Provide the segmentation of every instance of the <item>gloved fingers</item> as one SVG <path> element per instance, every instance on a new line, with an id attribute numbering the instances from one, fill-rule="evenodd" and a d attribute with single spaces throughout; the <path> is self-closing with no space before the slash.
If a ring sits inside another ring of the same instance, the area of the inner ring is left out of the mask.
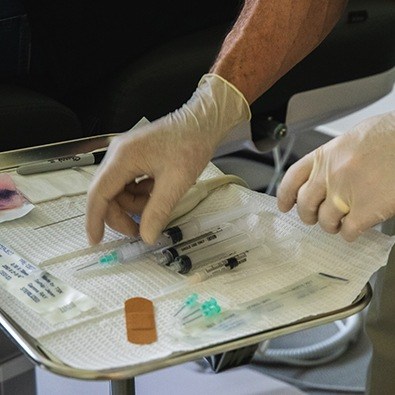
<path id="1" fill-rule="evenodd" d="M 319 147 L 308 156 L 310 166 L 312 160 L 312 165 L 308 180 L 300 187 L 297 196 L 297 210 L 302 222 L 312 225 L 318 222 L 318 213 L 321 203 L 325 201 L 327 194 L 326 169 L 322 147 Z"/>
<path id="2" fill-rule="evenodd" d="M 384 209 L 385 204 L 383 201 L 383 206 L 378 207 L 373 204 L 358 205 L 358 204 L 351 206 L 351 209 L 348 215 L 346 215 L 342 223 L 340 233 L 344 239 L 351 242 L 358 238 L 363 232 L 376 225 L 394 216 L 394 209 Z"/>
<path id="3" fill-rule="evenodd" d="M 143 240 L 149 244 L 154 244 L 159 235 L 167 225 L 171 213 L 176 204 L 192 185 L 196 180 L 189 182 L 181 176 L 177 177 L 177 174 L 165 172 L 155 180 L 155 184 L 150 197 L 142 213 L 140 225 L 140 234 Z"/>
<path id="4" fill-rule="evenodd" d="M 293 207 L 297 200 L 299 190 L 302 186 L 308 180 L 313 167 L 314 159 L 312 152 L 298 161 L 289 168 L 285 174 L 277 191 L 277 204 L 280 211 L 285 212 L 289 211 Z"/>
<path id="5" fill-rule="evenodd" d="M 105 219 L 110 202 L 99 191 L 97 192 L 92 189 L 88 193 L 87 200 L 86 217 L 86 221 L 85 225 L 88 238 L 90 244 L 96 244 L 100 242 L 103 237 L 104 233 L 104 229 Z"/>
<path id="6" fill-rule="evenodd" d="M 334 199 L 327 196 L 327 198 L 323 201 L 319 207 L 318 214 L 318 221 L 322 229 L 328 233 L 335 234 L 339 232 L 342 226 L 342 219 L 348 214 L 344 210 L 340 210 L 337 203 L 334 202 Z"/>
<path id="7" fill-rule="evenodd" d="M 325 184 L 311 181 L 310 180 L 303 184 L 300 188 L 297 197 L 297 211 L 300 218 L 303 222 L 310 225 L 314 225 L 318 220 L 318 214 L 320 206 L 326 197 L 326 188 Z"/>
<path id="8" fill-rule="evenodd" d="M 133 182 L 136 178 L 142 174 L 130 170 L 123 164 L 125 156 L 122 152 L 115 152 L 115 155 L 100 169 L 100 173 L 96 174 L 94 179 L 89 188 L 87 196 L 86 219 L 86 231 L 90 244 L 96 244 L 100 242 L 104 233 L 104 224 L 107 217 L 108 219 L 108 211 L 113 200 L 116 196 L 124 190 L 125 186 Z M 118 144 L 117 151 L 121 151 Z M 115 214 L 111 212 L 110 217 Z M 131 233 L 129 229 L 128 234 Z"/>
<path id="9" fill-rule="evenodd" d="M 359 214 L 356 215 L 356 210 L 351 209 L 350 213 L 343 219 L 342 225 L 340 231 L 341 236 L 347 241 L 351 242 L 355 240 L 366 230 L 380 221 L 373 221 L 365 220 L 361 221 L 360 216 L 361 218 L 361 213 L 358 211 Z"/>
<path id="10" fill-rule="evenodd" d="M 149 194 L 140 194 L 130 193 L 129 191 L 125 191 L 117 195 L 116 200 L 121 208 L 130 215 L 135 214 L 141 214 L 145 207 L 149 198 Z"/>
<path id="11" fill-rule="evenodd" d="M 115 197 L 118 203 L 129 215 L 136 214 L 141 214 L 148 200 L 152 190 L 154 183 L 153 179 L 149 178 L 137 183 L 133 182 L 125 186 L 124 191 L 120 193 Z"/>
<path id="12" fill-rule="evenodd" d="M 107 210 L 105 220 L 106 224 L 111 228 L 127 236 L 132 237 L 136 237 L 139 232 L 138 225 L 119 204 L 117 200 L 110 201 L 110 203 Z"/>
<path id="13" fill-rule="evenodd" d="M 154 179 L 150 178 L 148 178 L 138 182 L 133 182 L 129 184 L 127 184 L 124 188 L 126 192 L 136 195 L 149 195 L 152 191 L 154 184 Z"/>

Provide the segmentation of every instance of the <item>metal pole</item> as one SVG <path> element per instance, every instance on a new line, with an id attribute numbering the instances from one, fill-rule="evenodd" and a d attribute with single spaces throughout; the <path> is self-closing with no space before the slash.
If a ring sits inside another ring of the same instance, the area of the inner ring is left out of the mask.
<path id="1" fill-rule="evenodd" d="M 135 381 L 134 377 L 133 377 L 129 379 L 119 380 L 111 380 L 110 383 L 110 395 L 135 395 Z"/>

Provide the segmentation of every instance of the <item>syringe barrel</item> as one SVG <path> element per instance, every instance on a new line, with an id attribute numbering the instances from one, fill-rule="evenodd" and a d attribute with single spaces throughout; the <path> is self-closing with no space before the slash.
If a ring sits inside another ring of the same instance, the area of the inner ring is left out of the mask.
<path id="1" fill-rule="evenodd" d="M 252 211 L 249 206 L 242 206 L 238 207 L 234 207 L 214 213 L 197 217 L 193 219 L 198 222 L 198 225 L 201 231 L 207 230 L 212 228 L 218 225 L 232 221 L 241 217 Z"/>
<path id="2" fill-rule="evenodd" d="M 247 252 L 244 252 L 224 258 L 219 261 L 214 262 L 205 266 L 194 274 L 201 274 L 207 276 L 207 278 L 217 274 L 221 272 L 231 270 L 247 260 Z"/>
<path id="3" fill-rule="evenodd" d="M 158 245 L 151 245 L 145 244 L 141 241 L 137 241 L 139 242 L 134 242 L 125 244 L 119 247 L 115 250 L 118 256 L 118 262 L 121 263 L 127 262 L 137 258 L 146 253 L 154 250 L 158 248 Z"/>
<path id="4" fill-rule="evenodd" d="M 251 208 L 247 206 L 242 206 L 240 207 L 234 207 L 230 209 L 220 211 L 215 213 L 202 215 L 194 217 L 184 223 L 172 227 L 162 232 L 171 239 L 174 244 L 197 237 L 200 234 L 211 229 L 239 218 L 246 214 L 251 212 Z"/>
<path id="5" fill-rule="evenodd" d="M 199 225 L 193 217 L 191 220 L 182 224 L 174 226 L 165 230 L 163 233 L 171 240 L 172 244 L 177 244 L 185 240 L 191 239 L 199 235 L 200 231 Z"/>
<path id="6" fill-rule="evenodd" d="M 179 244 L 165 249 L 155 254 L 157 259 L 158 263 L 163 264 L 168 264 L 181 255 L 188 254 L 206 247 L 212 244 L 217 243 L 230 237 L 235 235 L 240 232 L 233 224 L 224 224 L 226 225 L 219 226 L 209 232 L 204 233 L 200 236 L 194 238 L 185 242 Z"/>
<path id="7" fill-rule="evenodd" d="M 184 274 L 188 273 L 191 269 L 192 268 L 192 264 L 190 260 L 185 255 L 184 259 L 180 260 L 176 260 L 170 263 L 168 266 L 170 269 L 179 273 Z"/>
<path id="8" fill-rule="evenodd" d="M 219 259 L 220 255 L 225 255 L 230 253 L 237 254 L 248 250 L 256 247 L 259 243 L 259 239 L 252 234 L 248 232 L 244 232 L 237 235 L 231 237 L 227 239 L 198 250 L 190 253 L 190 254 L 183 255 L 177 258 L 178 260 L 187 259 L 190 261 L 192 266 L 204 261 L 206 261 L 215 257 Z"/>

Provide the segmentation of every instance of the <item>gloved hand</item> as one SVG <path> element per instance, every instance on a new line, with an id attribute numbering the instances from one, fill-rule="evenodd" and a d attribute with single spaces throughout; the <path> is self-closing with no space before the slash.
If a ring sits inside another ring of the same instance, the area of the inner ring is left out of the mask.
<path id="1" fill-rule="evenodd" d="M 88 191 L 86 217 L 86 227 L 88 238 L 92 244 L 99 243 L 103 236 L 105 222 L 112 228 L 128 236 L 136 236 L 138 232 L 144 241 L 153 244 L 168 222 L 168 219 L 177 202 L 195 182 L 212 157 L 217 147 L 228 131 L 242 121 L 250 119 L 250 108 L 244 97 L 235 87 L 216 74 L 205 74 L 189 101 L 175 111 L 143 127 L 121 134 L 112 141 Z M 142 213 L 139 229 L 129 215 Z M 142 176 L 149 176 L 144 180 L 136 184 L 135 179 Z"/>
<path id="2" fill-rule="evenodd" d="M 395 112 L 391 112 L 367 119 L 345 134 L 334 139 L 308 154 L 289 168 L 280 185 L 277 193 L 279 209 L 284 212 L 290 210 L 296 202 L 298 213 L 302 221 L 307 224 L 314 224 L 318 221 L 321 227 L 329 233 L 339 233 L 348 241 L 353 241 L 363 232 L 369 228 L 395 215 Z"/>

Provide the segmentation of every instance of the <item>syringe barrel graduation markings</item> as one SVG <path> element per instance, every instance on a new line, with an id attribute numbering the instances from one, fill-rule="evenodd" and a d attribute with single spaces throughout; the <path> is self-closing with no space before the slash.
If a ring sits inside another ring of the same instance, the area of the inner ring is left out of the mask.
<path id="1" fill-rule="evenodd" d="M 149 252 L 157 250 L 158 248 L 162 248 L 172 245 L 171 240 L 167 237 L 162 235 L 158 240 L 155 245 L 149 245 L 142 242 L 141 240 L 128 243 L 121 246 L 111 251 L 110 253 L 102 255 L 99 259 L 98 263 L 102 264 L 119 263 L 124 263 L 130 261 L 139 257 Z"/>
<path id="2" fill-rule="evenodd" d="M 204 281 L 222 272 L 228 271 L 234 269 L 240 264 L 247 261 L 247 251 L 239 254 L 230 256 L 226 258 L 214 262 L 199 270 L 195 273 L 188 277 L 189 283 L 193 284 Z"/>
<path id="3" fill-rule="evenodd" d="M 219 261 L 231 255 L 236 255 L 254 248 L 258 246 L 261 241 L 261 239 L 249 232 L 244 232 L 220 242 L 213 244 L 209 246 L 190 253 L 186 255 L 182 255 L 176 258 L 176 260 L 168 265 L 170 269 L 182 274 L 188 273 L 192 268 L 205 262 L 209 263 L 209 260 L 215 261 Z"/>
<path id="4" fill-rule="evenodd" d="M 174 261 L 179 255 L 190 254 L 195 251 L 227 239 L 240 233 L 237 227 L 233 224 L 224 224 L 215 228 L 211 231 L 203 234 L 190 240 L 181 243 L 155 252 L 155 258 L 159 264 L 168 264 Z"/>
<path id="5" fill-rule="evenodd" d="M 177 283 L 164 288 L 160 292 L 164 295 L 179 290 L 204 281 L 210 278 L 223 272 L 231 270 L 235 268 L 242 263 L 247 262 L 247 251 L 239 254 L 230 256 L 226 258 L 221 258 L 217 261 L 211 263 L 206 266 L 206 265 L 191 275 Z"/>
<path id="6" fill-rule="evenodd" d="M 211 229 L 239 218 L 251 212 L 251 208 L 248 206 L 240 206 L 210 214 L 202 215 L 194 217 L 184 223 L 174 226 L 164 230 L 163 234 L 167 236 L 171 239 L 173 244 L 181 243 L 181 241 L 191 239 Z"/>

